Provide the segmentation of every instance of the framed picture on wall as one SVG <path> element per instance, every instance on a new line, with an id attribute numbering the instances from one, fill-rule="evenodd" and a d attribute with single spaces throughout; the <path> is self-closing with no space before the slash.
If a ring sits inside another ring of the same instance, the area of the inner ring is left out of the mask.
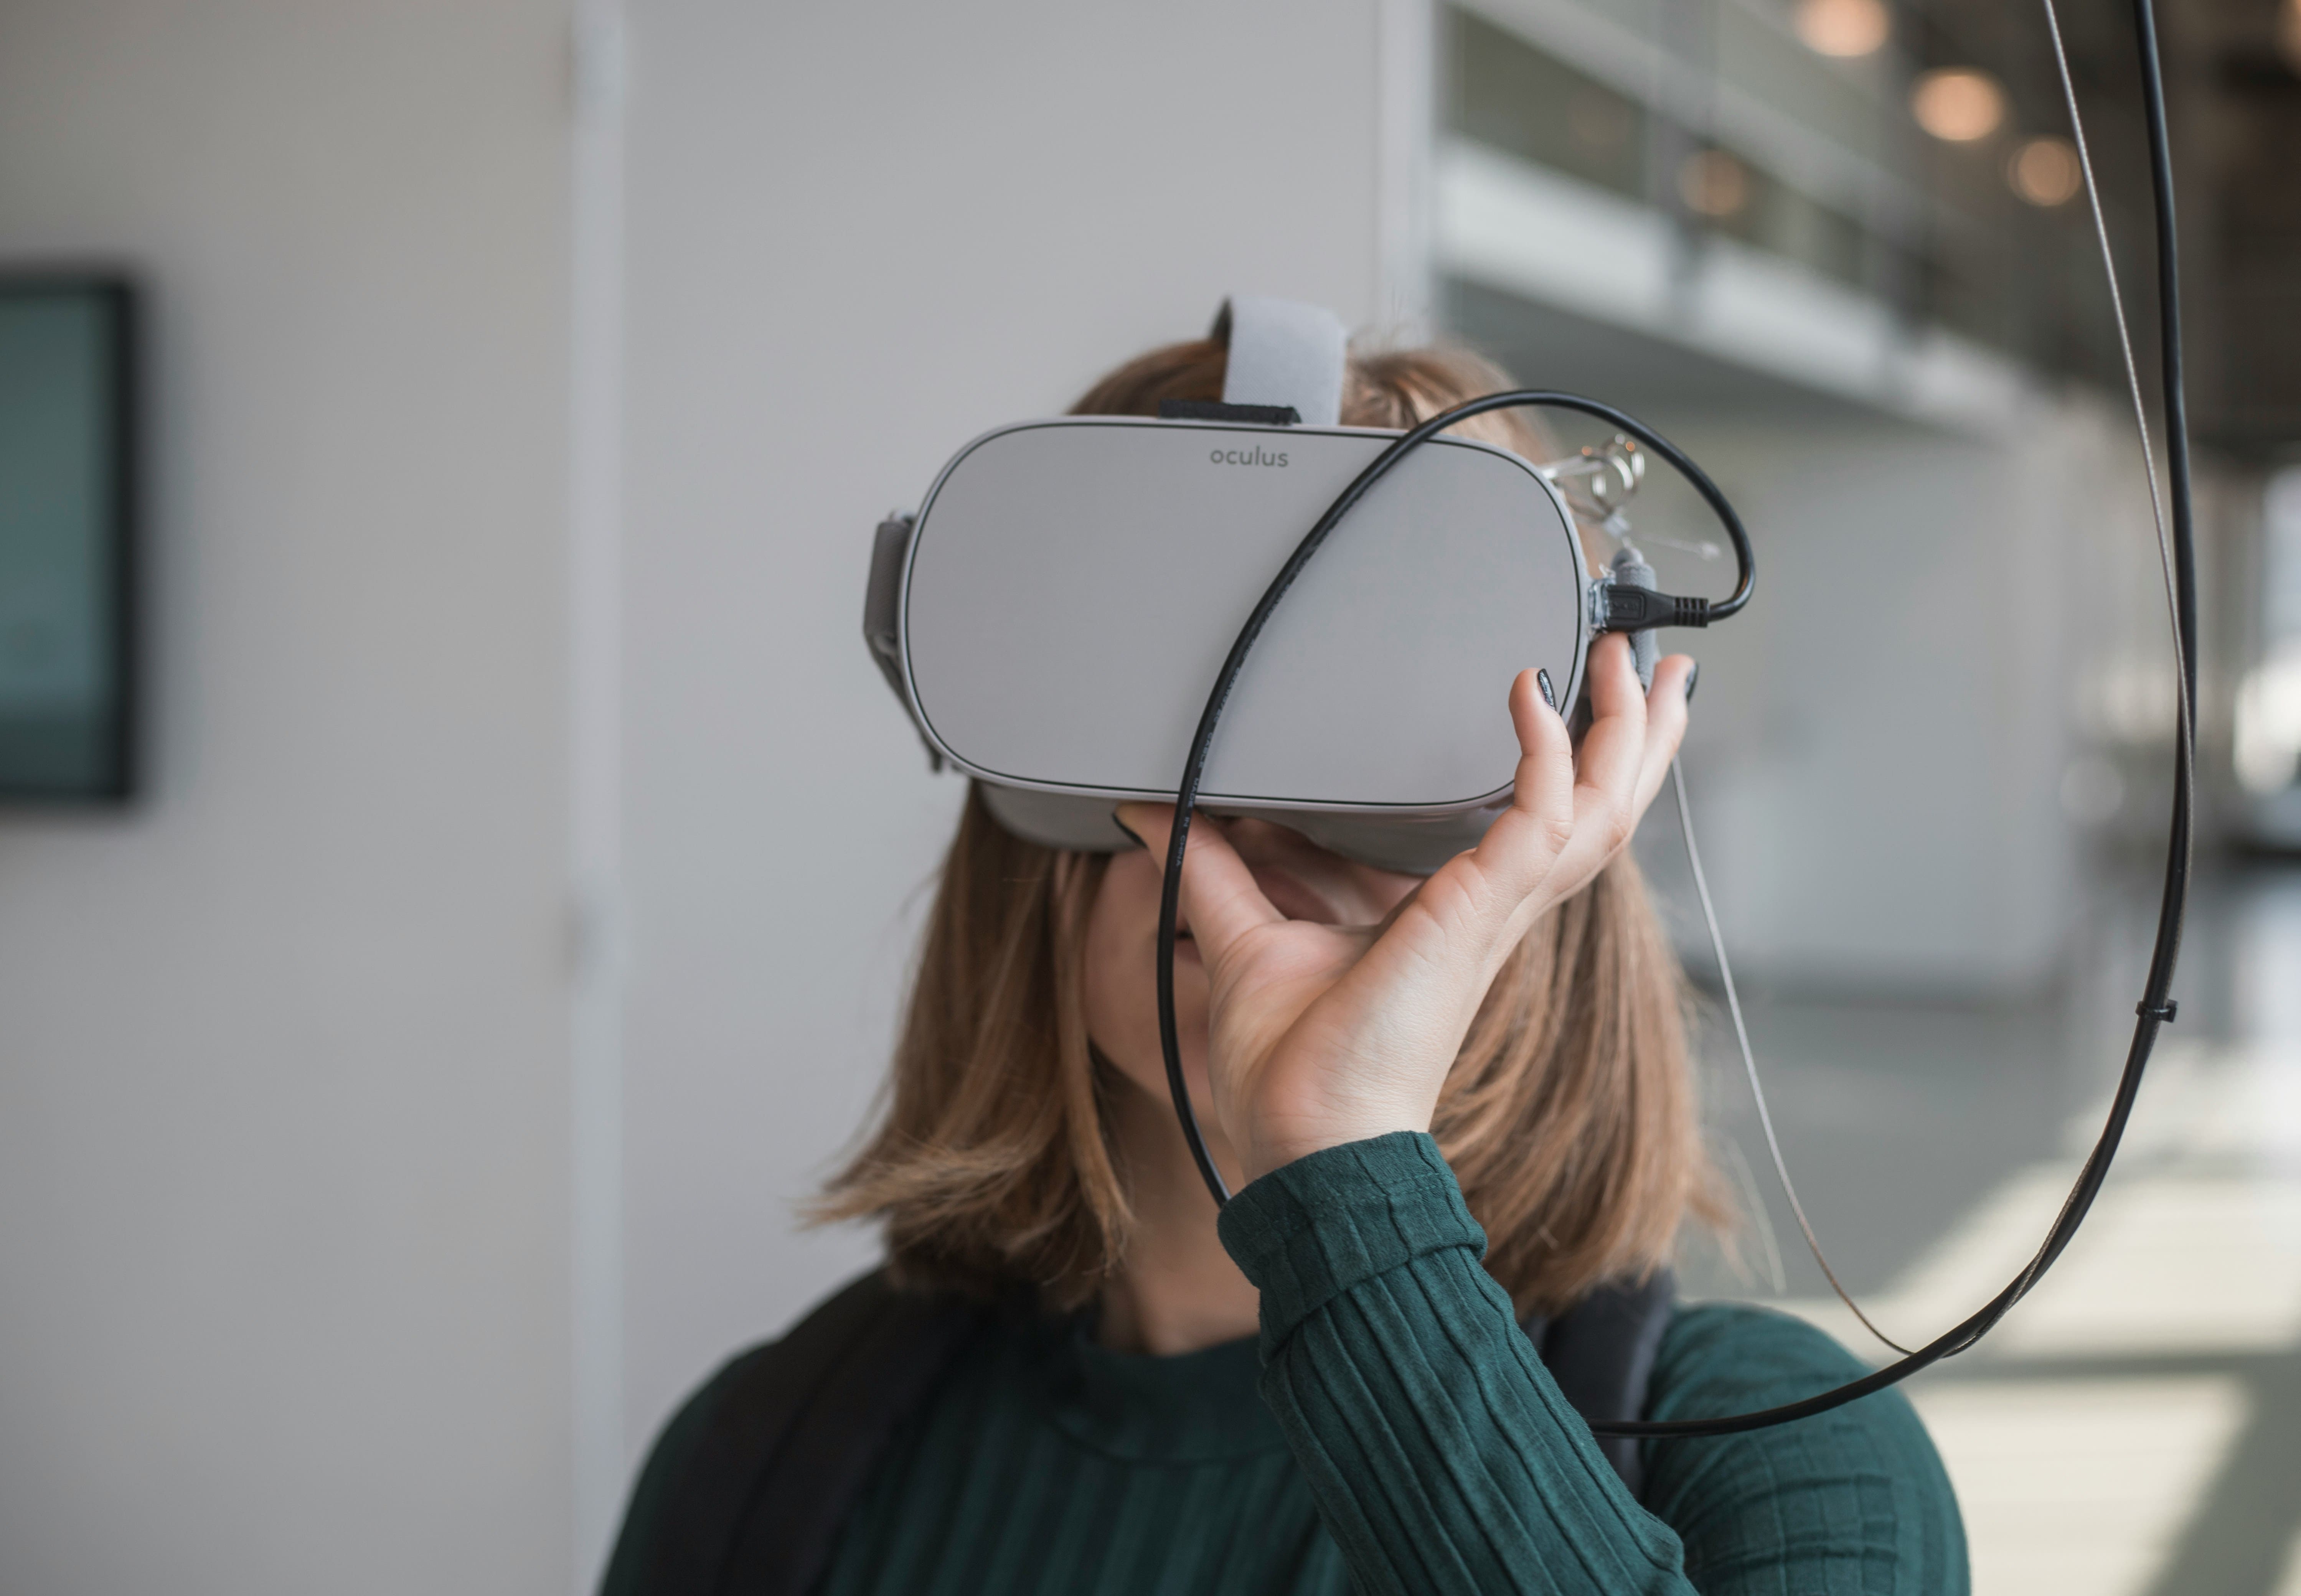
<path id="1" fill-rule="evenodd" d="M 117 803 L 134 791 L 135 648 L 134 298 L 129 284 L 116 275 L 0 272 L 0 804 Z"/>

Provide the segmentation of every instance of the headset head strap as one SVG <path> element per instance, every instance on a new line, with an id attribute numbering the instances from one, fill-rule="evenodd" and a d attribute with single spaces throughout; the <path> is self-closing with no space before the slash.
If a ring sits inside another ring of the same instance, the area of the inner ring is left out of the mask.
<path id="1" fill-rule="evenodd" d="M 1332 311 L 1310 304 L 1262 296 L 1234 295 L 1223 303 L 1209 336 L 1228 347 L 1223 401 L 1226 404 L 1293 408 L 1304 425 L 1328 427 L 1338 424 L 1347 356 L 1347 329 Z"/>

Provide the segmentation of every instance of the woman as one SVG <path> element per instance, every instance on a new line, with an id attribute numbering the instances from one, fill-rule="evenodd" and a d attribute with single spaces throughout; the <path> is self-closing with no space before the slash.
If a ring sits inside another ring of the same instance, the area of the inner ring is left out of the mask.
<path id="1" fill-rule="evenodd" d="M 1268 821 L 1201 818 L 1186 854 L 1176 985 L 1187 1077 L 1211 1151 L 1238 1196 L 1218 1216 L 1172 1119 L 1159 1041 L 1152 953 L 1169 809 L 1129 804 L 1118 819 L 1145 847 L 1111 856 L 1056 853 L 1007 834 L 972 792 L 935 899 L 882 1124 L 818 1205 L 821 1216 L 881 1222 L 887 1268 L 709 1383 L 667 1427 L 640 1481 L 607 1584 L 611 1596 L 699 1590 L 1002 1592 L 1952 1592 L 1967 1588 L 1963 1535 L 1942 1468 L 1906 1400 L 1889 1392 L 1781 1429 L 1602 1451 L 1546 1365 L 1542 1320 L 1593 1324 L 1590 1304 L 1650 1301 L 1680 1228 L 1719 1219 L 1688 1076 L 1682 980 L 1625 845 L 1662 781 L 1686 724 L 1693 662 L 1667 657 L 1642 694 L 1623 639 L 1607 637 L 1590 653 L 1590 721 L 1577 748 L 1525 672 L 1506 698 L 1521 750 L 1511 805 L 1477 846 L 1424 881 L 1349 862 Z M 1748 1308 L 1661 1308 L 1633 1409 L 1659 1419 L 1743 1411 L 1812 1393 L 1860 1372 L 1836 1344 L 1797 1322 Z M 1396 429 L 1507 382 L 1467 355 L 1422 349 L 1352 361 L 1343 420 Z M 1161 399 L 1219 397 L 1226 351 L 1204 340 L 1148 354 L 1097 384 L 1078 413 L 1155 414 Z M 1527 422 L 1507 413 L 1464 426 L 1534 458 L 1546 452 Z M 1591 1341 L 1637 1340 L 1636 1314 Z"/>

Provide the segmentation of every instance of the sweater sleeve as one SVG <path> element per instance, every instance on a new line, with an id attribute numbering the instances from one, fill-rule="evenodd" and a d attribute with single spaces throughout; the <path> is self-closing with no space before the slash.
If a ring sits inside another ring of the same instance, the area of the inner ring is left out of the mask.
<path id="1" fill-rule="evenodd" d="M 1508 1297 L 1480 1266 L 1485 1241 L 1434 1141 L 1402 1132 L 1324 1150 L 1255 1181 L 1223 1211 L 1220 1232 L 1230 1253 L 1262 1293 L 1262 1394 L 1276 1416 L 1359 1588 L 1366 1592 L 1552 1592 L 1578 1596 L 1858 1591 L 1932 1596 L 1963 1585 L 1924 1584 L 1877 1557 L 1865 1537 L 1894 1538 L 1884 1515 L 1836 1516 L 1815 1534 L 1798 1492 L 1837 1483 L 1835 1454 L 1812 1451 L 1796 1426 L 1735 1438 L 1742 1450 L 1709 1452 L 1672 1471 L 1653 1448 L 1654 1483 L 1668 1494 L 1669 1523 L 1642 1508 L 1607 1463 L 1517 1324 Z M 1722 1580 L 1688 1578 L 1688 1549 L 1671 1525 L 1694 1527 Z M 1685 1411 L 1704 1411 L 1733 1382 L 1685 1392 Z M 1811 1456 L 1804 1474 L 1762 1461 Z M 1678 1372 L 1717 1367 L 1696 1356 Z"/>

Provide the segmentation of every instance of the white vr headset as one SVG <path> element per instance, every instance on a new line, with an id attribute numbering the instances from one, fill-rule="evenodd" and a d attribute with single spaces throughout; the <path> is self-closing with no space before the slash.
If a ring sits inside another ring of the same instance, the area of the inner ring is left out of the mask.
<path id="1" fill-rule="evenodd" d="M 1623 631 L 1651 667 L 1653 627 L 1706 625 L 1747 606 L 1755 567 L 1746 532 L 1717 486 L 1667 439 L 1602 402 L 1556 391 L 1515 390 L 1473 398 L 1395 436 L 1337 427 L 1346 341 L 1340 322 L 1313 307 L 1244 297 L 1230 302 L 1214 332 L 1229 342 L 1223 404 L 1167 409 L 1159 422 L 1092 417 L 1021 423 L 978 438 L 942 469 L 918 514 L 880 526 L 865 612 L 866 639 L 933 755 L 975 778 L 1000 821 L 1018 835 L 1057 847 L 1112 850 L 1126 842 L 1109 818 L 1117 800 L 1169 798 L 1181 807 L 1166 848 L 1155 957 L 1161 1053 L 1178 1124 L 1217 1207 L 1230 1197 L 1192 1107 L 1176 1014 L 1175 970 L 1183 868 L 1193 808 L 1268 815 L 1365 862 L 1428 872 L 1475 839 L 1508 791 L 1517 751 L 1497 702 L 1502 684 L 1531 663 L 1574 704 L 1592 636 Z M 2177 292 L 2159 303 L 2169 503 L 2158 506 L 2145 396 L 2127 362 L 2173 626 L 2178 691 L 2171 831 L 2152 957 L 2131 1041 L 2104 1127 L 2049 1233 L 2017 1276 L 1978 1311 L 1895 1363 L 1830 1389 L 1761 1410 L 1689 1418 L 1594 1420 L 1600 1437 L 1662 1439 L 1743 1433 L 1829 1411 L 1975 1345 L 2029 1291 L 2071 1241 L 2110 1173 L 2160 1030 L 2178 1015 L 2171 996 L 2190 873 L 2195 766 L 2195 554 Z M 1609 421 L 1670 464 L 1705 501 L 1733 544 L 1736 587 L 1718 602 L 1658 593 L 1619 509 L 1641 469 L 1627 442 L 1547 467 L 1443 433 L 1471 415 L 1538 405 Z M 2135 13 L 2160 275 L 2174 283 L 2179 255 L 2159 47 L 2150 5 Z M 1687 853 L 1761 1125 L 1817 1264 L 1850 1311 L 1870 1324 L 1822 1254 L 1781 1160 L 1679 783 L 1675 790 Z M 1621 545 L 1606 575 L 1588 581 L 1571 511 L 1594 520 Z M 2052 4 L 2046 20 L 2079 149 L 2086 138 Z M 2117 266 L 2102 233 L 2103 267 L 2115 304 Z M 2097 216 L 2100 204 L 2089 163 L 2081 175 Z"/>
<path id="2" fill-rule="evenodd" d="M 867 644 L 932 756 L 977 781 L 994 815 L 1016 835 L 1054 848 L 1108 852 L 1133 845 L 1112 818 L 1118 801 L 1172 798 L 1207 692 L 1257 597 L 1322 512 L 1402 435 L 1337 425 L 1346 360 L 1346 330 L 1330 311 L 1283 300 L 1238 297 L 1226 304 L 1213 333 L 1229 343 L 1222 403 L 1167 405 L 1160 418 L 1064 417 L 1004 425 L 969 442 L 941 470 L 916 514 L 881 523 L 874 548 L 863 628 Z M 1347 856 L 1385 868 L 1427 873 L 1477 840 L 1509 798 L 1519 753 L 1504 697 L 1519 671 L 1537 666 L 1560 707 L 1575 704 L 1591 639 L 1610 622 L 1607 594 L 1624 565 L 1593 582 L 1567 497 L 1544 470 L 1502 447 L 1438 436 L 1399 460 L 1349 513 L 1289 591 L 1238 679 L 1198 790 L 1202 809 L 1275 820 Z M 1594 468 L 1634 485 L 1638 459 L 1618 452 Z"/>

